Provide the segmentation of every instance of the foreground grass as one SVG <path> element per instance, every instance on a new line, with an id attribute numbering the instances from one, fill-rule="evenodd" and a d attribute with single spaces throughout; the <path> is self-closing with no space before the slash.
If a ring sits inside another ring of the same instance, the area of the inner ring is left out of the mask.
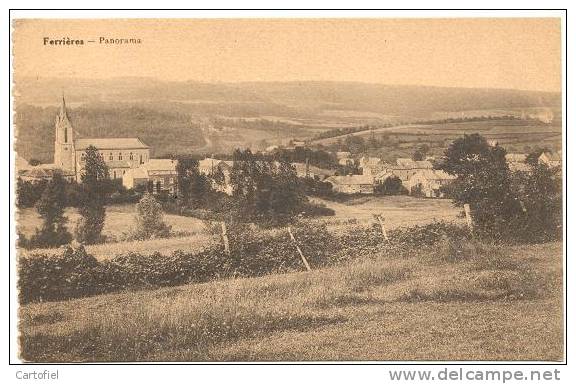
<path id="1" fill-rule="evenodd" d="M 223 281 L 148 291 L 122 293 L 69 301 L 26 305 L 20 308 L 20 337 L 21 357 L 27 361 L 143 361 L 362 360 L 561 360 L 563 356 L 562 283 L 561 243 L 499 249 L 456 259 L 445 259 L 443 249 L 403 258 L 384 255 L 343 266 L 310 272 Z"/>

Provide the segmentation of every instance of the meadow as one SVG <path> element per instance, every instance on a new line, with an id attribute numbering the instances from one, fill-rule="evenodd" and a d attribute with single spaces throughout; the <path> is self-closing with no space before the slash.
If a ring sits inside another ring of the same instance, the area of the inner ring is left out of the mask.
<path id="1" fill-rule="evenodd" d="M 429 223 L 436 221 L 443 221 L 457 223 L 465 223 L 462 209 L 455 207 L 450 199 L 436 199 L 418 198 L 410 196 L 382 196 L 367 195 L 363 196 L 354 196 L 338 201 L 316 198 L 311 198 L 315 202 L 323 204 L 327 207 L 334 210 L 335 215 L 321 219 L 331 224 L 346 224 L 352 222 L 360 224 L 367 224 L 374 221 L 374 214 L 382 215 L 387 228 L 391 229 Z"/>
<path id="2" fill-rule="evenodd" d="M 419 224 L 425 224 L 440 220 L 457 223 L 464 223 L 461 209 L 454 207 L 450 199 L 426 199 L 407 196 L 356 196 L 342 202 L 332 201 L 312 197 L 312 201 L 323 204 L 335 211 L 335 215 L 313 219 L 314 222 L 326 222 L 332 230 L 338 231 L 352 222 L 363 225 L 374 223 L 373 213 L 381 214 L 385 221 L 387 230 Z M 166 223 L 172 226 L 172 230 L 181 234 L 178 236 L 165 239 L 155 239 L 140 241 L 120 241 L 125 233 L 131 228 L 134 218 L 134 205 L 125 204 L 108 206 L 103 234 L 107 237 L 108 241 L 104 243 L 86 246 L 86 251 L 100 260 L 108 259 L 116 255 L 132 252 L 147 254 L 158 252 L 164 255 L 168 255 L 177 250 L 188 252 L 196 251 L 213 243 L 214 238 L 208 234 L 206 225 L 202 220 L 190 217 L 168 214 L 163 215 Z M 36 228 L 40 228 L 42 221 L 34 208 L 20 209 L 17 215 L 18 230 L 27 236 L 33 234 Z M 79 216 L 75 208 L 67 208 L 65 215 L 68 219 L 67 226 L 72 234 L 75 223 Z M 28 250 L 20 249 L 21 255 L 48 254 L 59 254 L 61 249 L 38 249 Z"/>
<path id="3" fill-rule="evenodd" d="M 134 225 L 135 205 L 129 204 L 107 206 L 105 223 L 103 234 L 107 240 L 105 243 L 86 246 L 87 251 L 99 259 L 106 259 L 118 254 L 124 254 L 128 252 L 136 252 L 144 254 L 149 254 L 157 251 L 168 254 L 176 250 L 190 251 L 196 250 L 210 243 L 210 239 L 205 232 L 206 228 L 202 220 L 190 217 L 168 214 L 164 214 L 164 220 L 178 236 L 166 239 L 154 239 L 142 241 L 121 241 Z M 42 220 L 34 208 L 18 209 L 16 216 L 18 232 L 30 237 L 42 224 Z M 68 220 L 67 225 L 69 231 L 73 234 L 76 222 L 80 217 L 76 209 L 68 207 L 65 212 L 65 216 Z M 27 250 L 19 249 L 22 254 L 27 255 L 39 253 L 46 254 L 53 254 L 62 252 L 58 249 Z"/>
<path id="4" fill-rule="evenodd" d="M 497 246 L 470 244 L 455 248 L 442 242 L 434 246 L 401 253 L 375 250 L 369 255 L 339 266 L 305 272 L 226 280 L 159 289 L 118 293 L 66 301 L 26 304 L 19 308 L 21 358 L 26 361 L 44 362 L 67 361 L 266 361 L 321 360 L 518 360 L 561 361 L 563 353 L 562 243 L 554 243 L 526 246 Z"/>

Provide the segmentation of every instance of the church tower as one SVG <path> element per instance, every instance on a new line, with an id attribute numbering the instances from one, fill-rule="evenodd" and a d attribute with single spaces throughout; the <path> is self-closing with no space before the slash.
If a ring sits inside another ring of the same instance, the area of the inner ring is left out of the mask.
<path id="1" fill-rule="evenodd" d="M 62 102 L 59 113 L 56 117 L 55 124 L 55 141 L 54 164 L 63 170 L 68 172 L 75 173 L 75 155 L 74 146 L 73 129 L 68 117 L 66 107 L 64 96 L 62 96 Z"/>

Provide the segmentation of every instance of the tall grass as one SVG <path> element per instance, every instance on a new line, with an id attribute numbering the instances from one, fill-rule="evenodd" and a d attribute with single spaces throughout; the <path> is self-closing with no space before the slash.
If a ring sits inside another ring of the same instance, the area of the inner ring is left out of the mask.
<path id="1" fill-rule="evenodd" d="M 370 303 L 369 289 L 407 279 L 410 265 L 401 260 L 383 263 L 372 261 L 325 270 L 294 274 L 288 279 L 283 276 L 269 276 L 258 279 L 239 279 L 140 293 L 130 292 L 119 295 L 106 295 L 69 302 L 41 304 L 30 304 L 21 310 L 21 357 L 27 361 L 127 361 L 152 360 L 164 351 L 175 350 L 200 359 L 205 358 L 207 349 L 212 345 L 279 331 L 311 329 L 345 321 L 341 315 L 325 312 L 329 308 Z M 56 312 L 53 306 L 64 307 Z"/>

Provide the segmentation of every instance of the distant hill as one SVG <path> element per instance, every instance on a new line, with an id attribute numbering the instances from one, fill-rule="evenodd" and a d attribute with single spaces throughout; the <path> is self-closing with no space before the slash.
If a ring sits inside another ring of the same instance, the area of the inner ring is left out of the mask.
<path id="1" fill-rule="evenodd" d="M 519 114 L 536 109 L 549 110 L 558 115 L 561 107 L 561 95 L 557 93 L 513 90 L 452 88 L 410 86 L 394 86 L 348 82 L 254 82 L 232 83 L 170 82 L 144 78 L 118 78 L 102 80 L 39 78 L 16 79 L 15 90 L 17 135 L 16 150 L 27 159 L 36 158 L 43 161 L 51 161 L 53 142 L 53 121 L 63 92 L 72 112 L 72 121 L 79 133 L 86 136 L 122 137 L 139 136 L 154 148 L 155 155 L 200 151 L 211 152 L 227 151 L 238 146 L 263 146 L 285 141 L 293 137 L 306 138 L 329 129 L 392 123 L 408 123 L 429 118 L 445 118 L 450 116 Z M 215 125 L 205 120 L 219 119 Z"/>
<path id="2" fill-rule="evenodd" d="M 361 111 L 379 113 L 386 115 L 416 116 L 420 117 L 440 111 L 460 111 L 539 107 L 558 108 L 561 104 L 560 93 L 498 89 L 451 88 L 370 84 L 351 82 L 273 82 L 231 83 L 172 82 L 143 78 L 120 78 L 101 80 L 38 78 L 26 78 L 16 82 L 17 101 L 22 103 L 36 105 L 56 104 L 64 91 L 71 103 L 108 102 L 172 102 L 187 103 L 191 109 L 201 113 L 201 104 L 207 112 L 229 113 L 236 116 L 260 114 L 304 115 L 317 114 L 327 110 Z M 232 106 L 229 112 L 211 106 Z M 246 105 L 245 111 L 237 106 Z"/>

